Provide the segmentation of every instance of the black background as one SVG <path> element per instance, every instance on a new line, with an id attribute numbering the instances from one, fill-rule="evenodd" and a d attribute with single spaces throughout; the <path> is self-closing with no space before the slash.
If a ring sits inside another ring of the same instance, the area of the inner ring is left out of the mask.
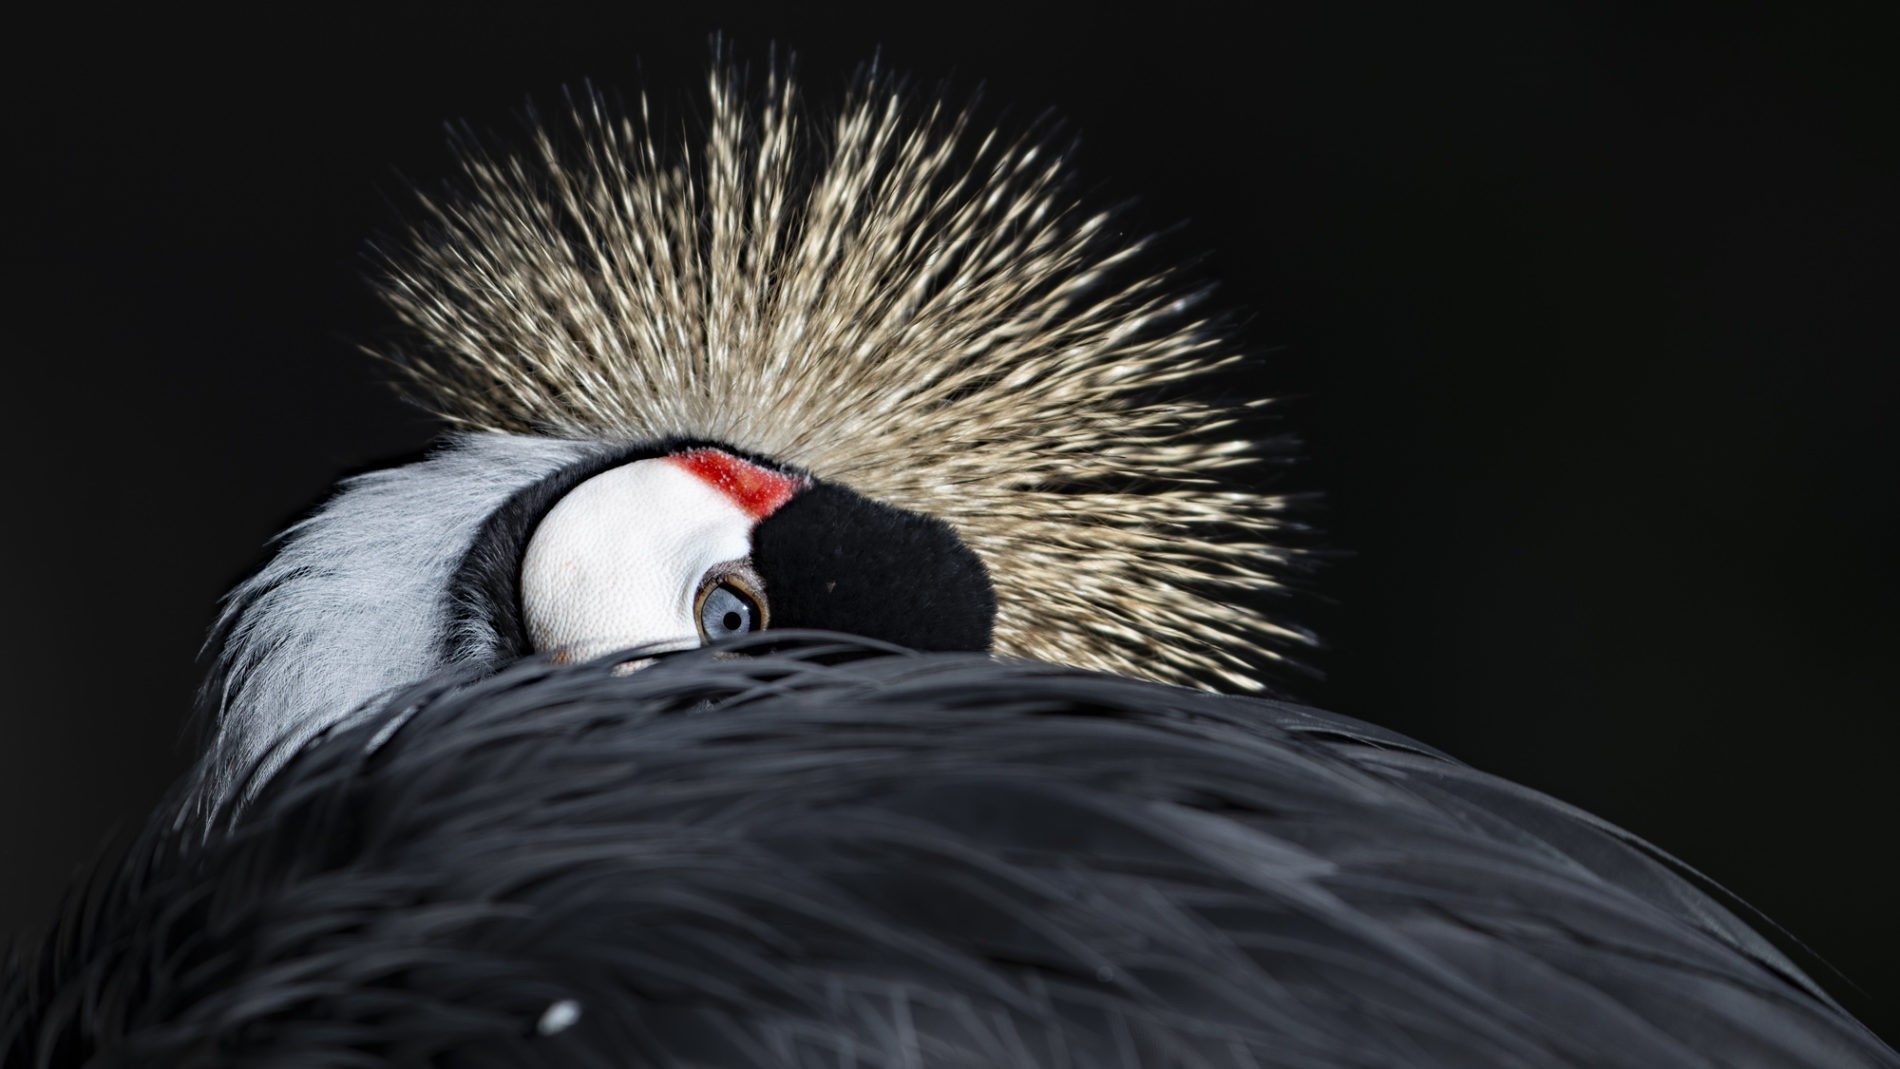
<path id="1" fill-rule="evenodd" d="M 364 239 L 396 219 L 408 184 L 445 175 L 444 119 L 507 131 L 518 106 L 581 80 L 693 102 L 715 28 L 757 55 L 770 40 L 794 47 L 813 97 L 832 100 L 871 50 L 927 81 L 948 76 L 1028 115 L 1052 107 L 1084 138 L 1075 162 L 1101 202 L 1138 194 L 1138 225 L 1183 223 L 1170 248 L 1197 255 L 1259 350 L 1259 389 L 1283 395 L 1311 459 L 1277 485 L 1327 494 L 1328 545 L 1350 552 L 1303 615 L 1330 640 L 1310 700 L 1394 727 L 1603 815 L 1670 849 L 1767 912 L 1849 978 L 1801 960 L 1890 1038 L 1900 997 L 1900 923 L 1890 871 L 1896 796 L 1894 549 L 1900 534 L 1886 365 L 1894 356 L 1895 67 L 1871 18 L 1726 7 L 1667 19 L 1586 4 L 1477 11 L 1159 7 L 1134 16 L 1017 5 L 998 9 L 605 8 L 193 17 L 78 15 L 15 33 L 9 138 L 29 189 L 14 206 L 7 350 L 8 707 L 0 718 L 0 931 L 32 926 L 112 829 L 129 829 L 180 769 L 196 647 L 218 596 L 336 476 L 421 447 L 433 427 L 383 388 L 384 371 L 353 349 L 388 326 L 362 284 Z"/>

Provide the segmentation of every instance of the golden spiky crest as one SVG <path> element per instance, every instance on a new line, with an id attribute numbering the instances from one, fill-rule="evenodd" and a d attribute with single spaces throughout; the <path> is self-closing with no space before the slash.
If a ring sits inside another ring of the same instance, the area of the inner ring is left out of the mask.
<path id="1" fill-rule="evenodd" d="M 529 152 L 501 157 L 468 150 L 460 192 L 425 204 L 428 219 L 388 261 L 382 294 L 420 344 L 392 353 L 422 404 L 464 428 L 613 440 L 704 439 L 779 460 L 888 504 L 944 519 L 987 564 L 997 596 L 996 652 L 1194 685 L 1259 686 L 1249 670 L 1304 633 L 1258 616 L 1240 592 L 1274 588 L 1288 554 L 1270 544 L 1287 501 L 1226 485 L 1227 469 L 1253 460 L 1251 443 L 1232 440 L 1237 411 L 1156 396 L 1239 358 L 1164 273 L 1123 276 L 1142 243 L 1118 241 L 1110 213 L 1082 214 L 1068 198 L 1062 160 L 1035 140 L 973 135 L 968 111 L 912 107 L 891 82 L 870 75 L 844 104 L 825 139 L 807 145 L 795 85 L 775 68 L 755 95 L 729 65 L 715 63 L 703 144 L 674 160 L 661 150 L 642 97 L 636 122 L 587 95 L 571 108 L 573 145 L 538 127 Z"/>

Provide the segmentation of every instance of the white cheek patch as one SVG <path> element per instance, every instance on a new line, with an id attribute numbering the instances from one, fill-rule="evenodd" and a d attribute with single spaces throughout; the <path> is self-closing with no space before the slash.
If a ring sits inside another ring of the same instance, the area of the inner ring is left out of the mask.
<path id="1" fill-rule="evenodd" d="M 536 652 L 563 651 L 578 661 L 637 646 L 656 652 L 694 647 L 701 644 L 693 604 L 702 578 L 713 565 L 748 557 L 754 517 L 729 495 L 666 457 L 632 462 L 589 479 L 570 491 L 548 512 L 530 538 L 521 567 L 521 594 L 528 637 Z"/>

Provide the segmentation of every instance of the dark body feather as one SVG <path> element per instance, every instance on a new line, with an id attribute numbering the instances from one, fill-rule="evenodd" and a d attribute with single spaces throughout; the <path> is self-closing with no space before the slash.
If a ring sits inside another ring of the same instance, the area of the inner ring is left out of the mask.
<path id="1" fill-rule="evenodd" d="M 437 680 L 313 740 L 209 835 L 166 811 L 74 904 L 45 944 L 9 968 L 0 1015 L 5 1065 L 224 1066 L 631 1066 L 1900 1065 L 1900 1059 L 1656 850 L 1614 827 L 1380 729 L 1310 709 L 972 655 L 888 653 L 853 642 L 810 639 L 740 658 L 699 650 L 634 674 L 526 663 L 487 680 Z"/>

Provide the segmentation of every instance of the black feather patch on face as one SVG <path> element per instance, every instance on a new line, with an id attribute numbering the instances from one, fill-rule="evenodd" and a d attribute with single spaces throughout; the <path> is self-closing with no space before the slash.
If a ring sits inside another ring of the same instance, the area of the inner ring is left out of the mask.
<path id="1" fill-rule="evenodd" d="M 838 485 L 819 483 L 804 491 L 759 525 L 753 536 L 753 563 L 766 585 L 774 628 L 807 628 L 852 633 L 921 650 L 988 651 L 991 645 L 997 601 L 983 563 L 943 521 L 872 501 Z"/>

